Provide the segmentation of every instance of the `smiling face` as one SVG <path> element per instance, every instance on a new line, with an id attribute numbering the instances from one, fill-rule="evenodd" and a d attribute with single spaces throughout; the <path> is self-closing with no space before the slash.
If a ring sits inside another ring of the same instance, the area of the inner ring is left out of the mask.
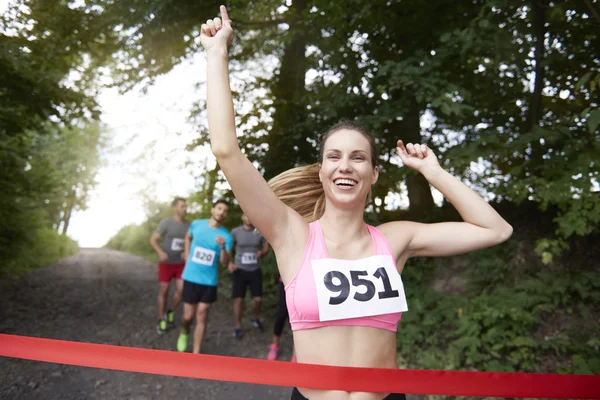
<path id="1" fill-rule="evenodd" d="M 323 145 L 322 152 L 323 156 L 319 176 L 328 202 L 345 209 L 357 207 L 364 208 L 368 194 L 371 189 L 371 185 L 377 181 L 378 175 L 378 167 L 374 166 L 373 153 L 371 144 L 365 135 L 355 130 L 349 129 L 340 129 L 327 136 Z"/>

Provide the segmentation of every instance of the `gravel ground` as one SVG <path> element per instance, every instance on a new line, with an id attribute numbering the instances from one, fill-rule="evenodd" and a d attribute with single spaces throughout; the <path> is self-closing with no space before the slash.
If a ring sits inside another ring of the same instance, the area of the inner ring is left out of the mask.
<path id="1" fill-rule="evenodd" d="M 157 282 L 155 265 L 134 256 L 106 249 L 82 249 L 78 254 L 27 274 L 18 284 L 4 284 L 0 288 L 0 332 L 4 333 L 75 341 L 167 350 L 174 350 L 178 330 L 172 330 L 162 337 L 155 332 Z M 158 399 L 289 399 L 291 388 L 182 378 L 79 367 L 0 357 L 0 399 L 133 399 L 137 400 Z M 227 289 L 219 291 L 219 299 L 211 310 L 202 353 L 255 358 L 265 358 L 271 338 L 273 315 L 266 315 L 264 334 L 252 329 L 248 318 L 243 319 L 245 335 L 241 342 L 232 338 L 232 303 Z M 281 360 L 289 359 L 291 348 L 291 336 L 287 327 L 282 340 Z"/>

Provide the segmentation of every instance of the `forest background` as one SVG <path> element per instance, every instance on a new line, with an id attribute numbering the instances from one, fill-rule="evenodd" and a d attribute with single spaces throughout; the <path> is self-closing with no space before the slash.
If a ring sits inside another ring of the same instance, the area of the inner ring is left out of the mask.
<path id="1" fill-rule="evenodd" d="M 371 129 L 380 148 L 380 175 L 364 218 L 374 225 L 397 219 L 433 222 L 460 218 L 423 178 L 402 167 L 394 151 L 396 139 L 430 145 L 445 168 L 483 195 L 514 226 L 514 236 L 503 245 L 459 257 L 411 260 L 403 274 L 411 312 L 404 314 L 398 334 L 399 361 L 403 367 L 575 373 L 600 373 L 600 187 L 598 182 L 600 145 L 600 3 L 596 0 L 553 1 L 545 0 L 396 1 L 234 0 L 228 2 L 237 32 L 230 56 L 240 147 L 268 179 L 289 168 L 317 160 L 317 135 L 341 119 L 355 120 Z M 220 2 L 190 0 L 68 1 L 23 0 L 12 2 L 0 20 L 0 255 L 3 280 L 77 252 L 77 244 L 67 234 L 72 213 L 86 207 L 107 147 L 108 133 L 100 121 L 97 94 L 105 86 L 123 91 L 146 90 L 160 77 L 203 50 L 198 42 L 200 24 L 216 15 Z M 217 164 L 205 159 L 186 166 L 198 183 L 193 193 L 187 193 L 191 219 L 208 217 L 213 200 L 223 197 L 235 201 Z M 171 214 L 169 205 L 148 197 L 144 223 L 124 226 L 106 246 L 156 260 L 148 241 L 159 220 Z M 205 103 L 200 95 L 188 115 L 198 134 L 186 147 L 190 152 L 209 147 Z M 269 285 L 278 277 L 272 253 L 263 266 Z M 241 210 L 234 206 L 226 226 L 238 226 Z"/>

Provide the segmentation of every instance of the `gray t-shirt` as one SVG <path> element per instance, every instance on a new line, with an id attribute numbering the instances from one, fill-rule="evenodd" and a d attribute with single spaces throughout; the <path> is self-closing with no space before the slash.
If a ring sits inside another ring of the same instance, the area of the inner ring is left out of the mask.
<path id="1" fill-rule="evenodd" d="M 238 269 L 249 271 L 256 271 L 260 266 L 256 254 L 258 250 L 262 249 L 265 242 L 265 240 L 259 232 L 254 229 L 247 231 L 243 226 L 239 226 L 231 231 L 235 248 L 235 258 L 234 263 Z"/>
<path id="2" fill-rule="evenodd" d="M 181 259 L 181 254 L 184 250 L 184 239 L 189 227 L 189 223 L 185 221 L 181 223 L 176 221 L 172 216 L 161 221 L 156 231 L 162 238 L 162 243 L 161 248 L 168 256 L 167 263 L 182 263 L 185 261 Z"/>

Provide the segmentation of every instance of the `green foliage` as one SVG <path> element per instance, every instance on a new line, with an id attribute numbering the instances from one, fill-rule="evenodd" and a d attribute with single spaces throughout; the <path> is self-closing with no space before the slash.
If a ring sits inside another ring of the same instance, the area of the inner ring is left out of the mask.
<path id="1" fill-rule="evenodd" d="M 268 254 L 263 257 L 260 262 L 261 264 L 261 269 L 263 273 L 263 280 L 265 287 L 270 286 L 275 286 L 278 284 L 278 280 L 280 276 L 274 252 L 271 249 Z"/>
<path id="2" fill-rule="evenodd" d="M 146 220 L 138 225 L 133 224 L 125 226 L 118 231 L 113 237 L 111 237 L 104 247 L 125 252 L 139 256 L 153 262 L 158 262 L 158 258 L 154 250 L 150 244 L 150 238 L 162 219 L 169 217 L 173 215 L 173 210 L 170 204 L 151 202 L 146 205 Z"/>
<path id="3" fill-rule="evenodd" d="M 53 229 L 46 227 L 33 227 L 32 231 L 26 233 L 25 240 L 22 244 L 12 243 L 12 249 L 15 255 L 6 260 L 0 272 L 0 279 L 15 279 L 25 272 L 35 268 L 48 265 L 58 260 L 75 254 L 78 250 L 78 246 L 76 242 L 66 236 L 60 234 Z"/>
<path id="4" fill-rule="evenodd" d="M 151 227 L 148 224 L 144 223 L 140 225 L 127 225 L 123 227 L 112 237 L 109 240 L 104 247 L 128 253 L 142 257 L 149 261 L 156 262 L 159 260 L 149 242 L 152 231 Z"/>
<path id="5" fill-rule="evenodd" d="M 73 210 L 85 209 L 89 193 L 95 184 L 95 176 L 99 167 L 99 153 L 104 144 L 103 132 L 99 126 L 93 125 L 60 129 L 55 126 L 45 125 L 40 127 L 41 133 L 25 132 L 20 135 L 0 140 L 0 184 L 3 188 L 3 194 L 0 198 L 0 257 L 7 262 L 0 268 L 13 268 L 21 263 L 26 270 L 31 265 L 41 265 L 45 263 L 46 257 L 33 262 L 31 249 L 38 245 L 36 236 L 30 233 L 48 228 L 65 236 Z"/>
<path id="6" fill-rule="evenodd" d="M 482 167 L 478 173 L 468 175 L 472 181 L 477 181 L 497 196 L 519 203 L 527 200 L 536 202 L 541 210 L 557 206 L 558 212 L 554 220 L 555 230 L 539 238 L 538 249 L 547 264 L 564 249 L 564 240 L 574 235 L 584 236 L 597 231 L 600 220 L 600 198 L 597 194 L 598 171 L 596 158 L 600 148 L 600 138 L 597 127 L 597 111 L 600 93 L 597 89 L 598 69 L 594 60 L 598 52 L 598 30 L 589 15 L 589 4 L 564 1 L 526 4 L 502 1 L 487 2 L 482 15 L 491 23 L 485 30 L 474 22 L 460 34 L 448 35 L 445 39 L 462 48 L 468 48 L 468 61 L 475 71 L 472 77 L 475 90 L 470 91 L 475 112 L 462 118 L 441 118 L 436 122 L 440 128 L 464 133 L 465 141 L 449 150 L 447 154 L 452 164 L 460 170 L 468 170 L 476 154 Z M 540 26 L 535 19 L 541 16 L 545 23 Z"/>
<path id="7" fill-rule="evenodd" d="M 409 311 L 404 314 L 398 332 L 399 359 L 403 364 L 415 367 L 437 369 L 473 369 L 485 371 L 518 371 L 580 373 L 599 373 L 600 359 L 597 352 L 600 339 L 600 328 L 590 322 L 600 310 L 600 273 L 595 270 L 541 270 L 536 266 L 519 266 L 514 263 L 512 253 L 505 252 L 516 244 L 508 244 L 471 256 L 471 264 L 466 270 L 470 286 L 465 294 L 441 293 L 431 289 L 431 272 L 435 265 L 432 260 L 412 262 L 406 267 L 403 279 L 407 288 Z"/>
<path id="8" fill-rule="evenodd" d="M 101 124 L 90 124 L 81 128 L 76 126 L 60 129 L 48 128 L 48 133 L 32 137 L 32 145 L 37 151 L 30 156 L 28 162 L 28 174 L 36 179 L 35 186 L 39 189 L 44 188 L 44 198 L 40 199 L 46 203 L 45 209 L 48 213 L 48 218 L 56 229 L 60 228 L 63 235 L 67 232 L 69 221 L 73 211 L 85 210 L 90 192 L 96 184 L 95 178 L 101 164 L 100 159 L 100 151 L 106 147 L 106 134 Z"/>
<path id="9" fill-rule="evenodd" d="M 238 116 L 243 132 L 239 143 L 251 160 L 256 161 L 268 178 L 288 167 L 315 161 L 317 133 L 343 118 L 357 120 L 374 130 L 380 146 L 381 177 L 373 192 L 379 200 L 399 191 L 399 182 L 406 181 L 411 209 L 430 212 L 433 206 L 427 183 L 398 168 L 394 156 L 396 139 L 428 143 L 454 172 L 464 176 L 487 192 L 514 202 L 533 201 L 542 209 L 558 207 L 554 231 L 540 238 L 540 254 L 547 263 L 561 250 L 560 240 L 597 231 L 600 221 L 600 199 L 597 195 L 598 170 L 595 155 L 600 152 L 598 101 L 598 33 L 587 2 L 556 1 L 532 4 L 499 0 L 481 2 L 413 1 L 366 2 L 359 0 L 341 3 L 299 0 L 285 3 L 267 0 L 259 2 L 237 1 L 230 10 L 236 23 L 236 38 L 231 53 L 233 75 L 241 74 L 242 79 L 233 79 L 236 101 L 254 105 L 250 111 Z M 45 47 L 58 50 L 57 75 L 63 78 L 68 61 L 76 63 L 89 56 L 88 74 L 101 64 L 112 67 L 114 83 L 125 90 L 139 83 L 148 84 L 200 49 L 197 36 L 200 23 L 217 14 L 218 2 L 179 1 L 176 8 L 161 0 L 127 3 L 101 0 L 71 3 L 29 0 L 30 12 L 15 12 L 14 23 L 4 22 L 20 34 L 7 39 L 11 57 L 24 41 L 31 47 L 33 55 L 21 55 L 25 63 L 39 60 Z M 204 106 L 200 101 L 193 111 L 194 120 L 205 125 Z M 207 130 L 201 125 L 195 146 L 207 144 Z M 536 24 L 540 15 L 546 24 Z M 28 28 L 16 28 L 19 21 Z M 215 182 L 224 181 L 218 173 Z M 82 79 L 84 88 L 90 81 Z"/>
<path id="10" fill-rule="evenodd" d="M 103 143 L 101 127 L 88 122 L 99 115 L 90 82 L 81 75 L 84 52 L 91 49 L 89 42 L 75 33 L 82 22 L 83 13 L 72 19 L 67 7 L 56 2 L 36 8 L 34 3 L 13 2 L 6 14 L 0 16 L 0 184 L 3 193 L 0 197 L 0 257 L 3 261 L 0 271 L 0 275 L 17 275 L 19 271 L 46 264 L 73 252 L 73 244 L 67 237 L 58 238 L 58 233 L 49 233 L 60 229 L 65 236 L 72 211 L 85 208 L 88 192 L 92 188 L 99 161 L 99 151 Z M 53 13 L 62 7 L 65 12 Z M 72 73 L 75 67 L 81 67 L 78 72 Z M 39 248 L 46 244 L 48 249 Z"/>
<path id="11" fill-rule="evenodd" d="M 78 249 L 77 243 L 71 239 L 63 235 L 59 235 L 56 231 L 50 228 L 40 228 L 33 233 L 32 247 L 28 252 L 25 263 L 30 267 L 34 267 L 48 265 L 59 259 L 67 257 L 76 253 Z"/>
<path id="12" fill-rule="evenodd" d="M 90 51 L 92 43 L 76 33 L 81 31 L 86 19 L 83 13 L 77 15 L 61 2 L 45 3 L 36 9 L 36 2 L 26 2 L 19 1 L 14 3 L 4 15 L 0 16 L 0 107 L 0 137 L 19 135 L 26 131 L 36 130 L 50 119 L 67 121 L 80 120 L 98 116 L 97 105 L 89 90 L 89 83 L 80 78 L 77 85 L 68 85 L 64 80 L 74 67 L 83 65 L 84 51 Z"/>

